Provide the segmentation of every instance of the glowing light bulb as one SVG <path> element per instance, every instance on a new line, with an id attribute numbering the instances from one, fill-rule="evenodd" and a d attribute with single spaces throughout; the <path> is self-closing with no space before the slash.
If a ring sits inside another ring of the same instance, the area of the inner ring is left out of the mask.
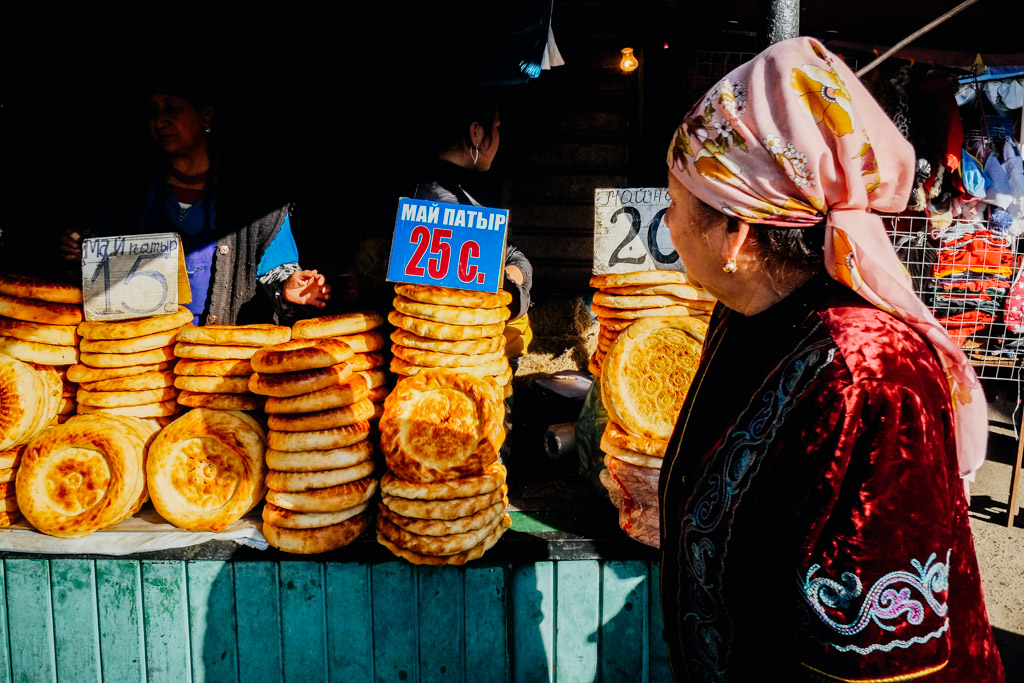
<path id="1" fill-rule="evenodd" d="M 620 63 L 620 68 L 625 72 L 630 72 L 638 68 L 639 63 L 633 52 L 633 48 L 628 47 L 621 50 L 622 56 Z"/>

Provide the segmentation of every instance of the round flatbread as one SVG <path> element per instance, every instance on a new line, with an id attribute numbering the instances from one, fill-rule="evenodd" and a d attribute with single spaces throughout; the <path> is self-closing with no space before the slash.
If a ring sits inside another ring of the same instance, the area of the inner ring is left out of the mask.
<path id="1" fill-rule="evenodd" d="M 466 551 L 482 542 L 500 522 L 496 520 L 490 526 L 466 532 L 441 536 L 426 536 L 409 532 L 391 522 L 386 516 L 380 515 L 377 519 L 377 530 L 392 541 L 395 545 L 421 555 L 440 556 L 458 554 Z"/>
<path id="2" fill-rule="evenodd" d="M 660 270 L 650 270 L 646 271 L 637 271 L 626 273 L 610 273 L 591 276 L 589 283 L 592 288 L 601 289 L 612 287 L 669 284 L 689 284 L 686 274 L 680 271 Z"/>
<path id="3" fill-rule="evenodd" d="M 374 414 L 374 404 L 370 401 L 365 399 L 349 405 L 317 412 L 288 414 L 269 414 L 268 419 L 268 428 L 274 430 L 292 432 L 305 432 L 338 428 L 367 420 Z"/>
<path id="4" fill-rule="evenodd" d="M 613 421 L 609 420 L 602 434 L 600 446 L 604 451 L 608 445 L 653 457 L 664 457 L 667 450 L 668 440 L 657 439 L 629 434 Z"/>
<path id="5" fill-rule="evenodd" d="M 188 309 L 180 305 L 178 310 L 175 314 L 153 316 L 128 320 L 110 322 L 92 321 L 82 322 L 77 329 L 83 339 L 104 340 L 115 340 L 141 337 L 173 329 L 178 329 L 187 324 L 192 322 L 194 316 Z"/>
<path id="6" fill-rule="evenodd" d="M 661 308 L 676 306 L 682 306 L 703 311 L 710 311 L 716 303 L 710 300 L 702 300 L 686 299 L 668 295 L 612 295 L 602 291 L 594 292 L 593 299 L 594 304 L 615 309 L 638 309 Z"/>
<path id="7" fill-rule="evenodd" d="M 266 453 L 266 461 L 269 469 L 285 472 L 311 472 L 350 467 L 369 460 L 373 456 L 374 450 L 373 443 L 368 439 L 364 439 L 348 446 L 326 450 L 296 451 L 298 452 L 281 451 L 270 448 Z"/>
<path id="8" fill-rule="evenodd" d="M 653 457 L 638 452 L 630 451 L 612 446 L 608 446 L 606 450 L 602 447 L 607 457 L 638 467 L 642 467 L 650 469 L 660 469 L 663 463 L 663 459 L 659 457 Z"/>
<path id="9" fill-rule="evenodd" d="M 348 467 L 317 471 L 305 472 L 270 471 L 266 478 L 266 484 L 269 490 L 284 492 L 299 492 L 327 488 L 352 482 L 371 476 L 376 467 L 372 460 L 368 460 Z"/>
<path id="10" fill-rule="evenodd" d="M 503 376 L 510 368 L 507 359 L 501 355 L 498 359 L 484 364 L 473 366 L 467 366 L 448 369 L 453 373 L 464 374 L 480 377 L 496 377 Z M 447 369 L 449 368 L 432 368 L 414 364 L 397 357 L 392 359 L 390 369 L 393 373 L 405 376 L 413 376 L 425 370 L 440 369 Z"/>
<path id="11" fill-rule="evenodd" d="M 591 303 L 591 310 L 598 318 L 608 318 L 615 317 L 627 319 L 636 319 L 648 317 L 682 317 L 706 313 L 706 311 L 692 307 L 679 305 L 642 309 L 615 309 L 601 306 L 596 303 Z"/>
<path id="12" fill-rule="evenodd" d="M 441 323 L 408 315 L 404 315 L 396 311 L 392 311 L 388 316 L 388 321 L 393 325 L 419 336 L 448 341 L 475 339 L 502 336 L 504 329 L 504 322 L 487 325 L 453 324 Z"/>
<path id="13" fill-rule="evenodd" d="M 512 302 L 512 297 L 509 292 L 502 290 L 496 293 L 492 293 L 417 284 L 395 284 L 395 293 L 410 300 L 424 303 L 442 305 L 488 309 L 495 309 L 507 306 Z"/>
<path id="14" fill-rule="evenodd" d="M 707 326 L 689 317 L 643 318 L 625 331 L 616 341 L 602 365 L 602 399 L 611 419 L 630 433 L 662 440 L 669 439 L 698 364 Z"/>
<path id="15" fill-rule="evenodd" d="M 119 407 L 101 407 L 79 404 L 78 409 L 79 413 L 104 413 L 116 415 L 147 418 L 162 417 L 180 414 L 183 410 L 182 406 L 175 399 L 161 402 L 143 405 Z"/>
<path id="16" fill-rule="evenodd" d="M 177 402 L 184 406 L 222 410 L 241 411 L 261 409 L 265 400 L 262 396 L 254 395 L 250 393 L 244 394 L 220 393 L 206 393 L 187 391 L 181 391 L 177 398 Z"/>
<path id="17" fill-rule="evenodd" d="M 76 325 L 59 325 L 29 322 L 0 316 L 0 336 L 7 337 L 33 342 L 61 346 L 76 346 L 80 341 Z"/>
<path id="18" fill-rule="evenodd" d="M 109 340 L 98 340 L 82 339 L 80 346 L 80 351 L 94 353 L 131 353 L 152 350 L 173 345 L 178 332 L 175 328 L 136 338 Z"/>
<path id="19" fill-rule="evenodd" d="M 357 372 L 342 384 L 331 386 L 311 392 L 290 397 L 269 397 L 264 407 L 265 412 L 269 414 L 283 414 L 312 413 L 351 405 L 365 399 L 369 396 L 370 390 L 367 377 Z"/>
<path id="20" fill-rule="evenodd" d="M 3 451 L 0 451 L 0 469 L 9 469 L 18 467 L 22 459 L 25 446 L 24 445 Z"/>
<path id="21" fill-rule="evenodd" d="M 369 422 L 363 421 L 346 426 L 332 429 L 301 432 L 287 432 L 271 430 L 268 435 L 268 446 L 273 449 L 284 451 L 328 450 L 348 446 L 364 439 L 369 435 L 370 427 Z"/>
<path id="22" fill-rule="evenodd" d="M 391 348 L 393 355 L 414 365 L 429 367 L 444 367 L 457 369 L 465 367 L 474 367 L 498 362 L 505 358 L 504 353 L 500 351 L 483 354 L 451 354 L 406 347 L 394 343 Z"/>
<path id="23" fill-rule="evenodd" d="M 207 360 L 181 359 L 175 366 L 175 374 L 182 376 L 210 376 L 214 377 L 225 376 L 243 376 L 248 377 L 254 373 L 250 361 L 245 359 Z"/>
<path id="24" fill-rule="evenodd" d="M 4 295 L 0 295 L 0 316 L 38 323 L 61 325 L 76 325 L 83 320 L 81 305 L 76 304 L 44 302 L 39 300 L 18 298 Z"/>
<path id="25" fill-rule="evenodd" d="M 6 450 L 29 441 L 41 430 L 40 423 L 45 424 L 51 421 L 56 413 L 56 408 L 50 413 L 49 408 L 50 398 L 47 381 L 42 374 L 26 363 L 8 356 L 0 356 L 0 449 Z"/>
<path id="26" fill-rule="evenodd" d="M 398 296 L 393 301 L 393 306 L 398 313 L 441 323 L 461 325 L 490 325 L 502 323 L 509 318 L 510 312 L 507 307 L 496 308 L 492 309 L 463 307 L 424 303 Z"/>
<path id="27" fill-rule="evenodd" d="M 10 468 L 0 469 L 0 482 L 4 483 L 13 482 L 15 481 L 18 469 L 18 467 L 17 466 Z"/>
<path id="28" fill-rule="evenodd" d="M 151 444 L 146 462 L 146 471 L 151 501 L 161 517 L 182 529 L 221 531 L 238 520 L 261 501 L 266 491 L 264 483 L 267 471 L 264 461 L 265 434 L 257 422 L 243 412 L 197 409 L 188 412 L 163 429 Z"/>
<path id="29" fill-rule="evenodd" d="M 600 291 L 608 295 L 625 296 L 639 296 L 662 295 L 676 297 L 682 299 L 706 301 L 714 301 L 714 297 L 703 288 L 689 284 L 670 283 L 662 284 L 638 285 L 602 288 Z"/>
<path id="30" fill-rule="evenodd" d="M 292 338 L 297 339 L 336 337 L 370 331 L 379 327 L 383 324 L 384 318 L 375 311 L 361 311 L 336 315 L 320 317 L 297 321 L 292 327 Z"/>
<path id="31" fill-rule="evenodd" d="M 209 393 L 230 393 L 234 394 L 249 393 L 249 378 L 245 376 L 177 376 L 172 384 L 179 389 L 192 392 Z"/>
<path id="32" fill-rule="evenodd" d="M 0 273 L 0 295 L 24 299 L 31 299 L 47 302 L 71 304 L 82 304 L 82 291 L 79 286 L 67 283 L 58 282 L 30 275 L 7 273 Z"/>
<path id="33" fill-rule="evenodd" d="M 166 346 L 156 349 L 131 353 L 90 353 L 82 352 L 79 359 L 82 364 L 97 368 L 126 367 L 161 363 L 175 358 L 174 347 Z"/>
<path id="34" fill-rule="evenodd" d="M 291 337 L 291 331 L 289 327 L 267 324 L 250 324 L 248 325 L 211 325 L 186 327 L 179 331 L 177 341 L 195 344 L 208 345 L 268 346 L 288 341 Z"/>
<path id="35" fill-rule="evenodd" d="M 468 533 L 494 525 L 506 511 L 506 507 L 502 501 L 471 515 L 453 520 L 427 520 L 404 517 L 395 513 L 379 502 L 379 514 L 396 526 L 410 533 L 422 536 L 443 536 Z"/>
<path id="36" fill-rule="evenodd" d="M 252 346 L 192 344 L 185 342 L 177 342 L 173 348 L 174 355 L 180 358 L 203 360 L 242 360 L 251 359 L 261 348 Z"/>
<path id="37" fill-rule="evenodd" d="M 0 336 L 0 353 L 28 362 L 51 365 L 71 365 L 78 362 L 79 351 L 73 346 L 62 346 L 22 340 L 10 337 Z"/>
<path id="38" fill-rule="evenodd" d="M 387 363 L 387 359 L 383 353 L 362 353 L 360 354 L 355 354 L 348 363 L 353 372 L 364 372 L 385 366 Z"/>
<path id="39" fill-rule="evenodd" d="M 503 351 L 505 344 L 505 339 L 503 335 L 482 338 L 457 341 L 447 341 L 434 339 L 417 335 L 402 329 L 396 329 L 391 333 L 390 338 L 394 343 L 408 348 L 452 354 L 485 354 Z"/>
<path id="40" fill-rule="evenodd" d="M 379 543 L 384 546 L 395 555 L 413 564 L 433 566 L 460 566 L 470 561 L 478 559 L 488 550 L 493 547 L 511 524 L 511 520 L 506 514 L 501 521 L 484 541 L 463 553 L 453 555 L 437 556 L 421 555 L 396 545 L 385 535 L 378 531 L 376 536 Z"/>
<path id="41" fill-rule="evenodd" d="M 362 354 L 377 351 L 384 347 L 386 341 L 384 335 L 377 331 L 371 331 L 338 337 L 336 338 L 349 346 L 355 354 Z"/>
<path id="42" fill-rule="evenodd" d="M 175 378 L 174 372 L 169 370 L 148 372 L 124 377 L 81 383 L 78 388 L 93 392 L 102 391 L 136 391 L 156 389 L 173 386 Z"/>
<path id="43" fill-rule="evenodd" d="M 505 485 L 507 470 L 500 461 L 489 466 L 481 475 L 428 483 L 418 483 L 403 480 L 388 472 L 383 475 L 380 482 L 382 494 L 413 500 L 452 500 L 472 497 L 490 493 Z"/>
<path id="44" fill-rule="evenodd" d="M 348 345 L 338 339 L 329 338 L 325 339 L 297 339 L 261 349 L 250 359 L 255 372 L 273 374 L 305 371 L 325 368 L 343 363 L 353 358 L 354 352 Z"/>
<path id="45" fill-rule="evenodd" d="M 352 508 L 369 500 L 377 490 L 377 480 L 371 477 L 328 488 L 301 492 L 288 492 L 268 491 L 266 497 L 267 502 L 285 509 L 300 512 L 335 512 Z"/>
<path id="46" fill-rule="evenodd" d="M 174 360 L 153 364 L 134 366 L 103 368 L 96 368 L 79 364 L 68 367 L 67 372 L 67 379 L 72 382 L 81 383 L 95 382 L 138 375 L 153 372 L 162 372 L 174 366 Z"/>
<path id="47" fill-rule="evenodd" d="M 624 330 L 634 323 L 636 319 L 609 318 L 603 317 L 596 317 L 597 321 L 602 329 L 607 329 L 613 331 L 620 332 Z"/>
<path id="48" fill-rule="evenodd" d="M 297 372 L 277 373 L 271 373 L 265 374 L 256 372 L 249 378 L 249 388 L 253 393 L 267 396 L 280 397 L 291 397 L 316 391 L 327 387 L 344 385 L 354 373 L 349 363 L 341 363 L 329 367 Z"/>
<path id="49" fill-rule="evenodd" d="M 270 545 L 284 552 L 296 554 L 314 554 L 326 552 L 346 546 L 359 537 L 370 525 L 370 515 L 363 513 L 340 523 L 320 528 L 296 529 L 280 527 L 267 522 L 263 523 L 263 534 Z"/>
<path id="50" fill-rule="evenodd" d="M 418 482 L 430 482 L 479 475 L 498 459 L 498 452 L 504 440 L 502 421 L 495 404 L 493 389 L 487 381 L 464 373 L 441 369 L 427 369 L 399 382 L 385 402 L 385 412 L 380 421 L 381 436 L 380 445 L 390 471 L 401 479 Z"/>
<path id="51" fill-rule="evenodd" d="M 131 391 L 103 391 L 95 392 L 80 388 L 77 393 L 76 399 L 79 404 L 101 407 L 112 407 L 135 406 L 176 399 L 179 391 L 173 387 L 164 387 L 159 389 Z"/>
<path id="52" fill-rule="evenodd" d="M 315 513 L 311 512 L 297 512 L 276 506 L 270 503 L 265 504 L 262 513 L 263 521 L 277 527 L 289 529 L 315 529 L 338 524 L 363 513 L 369 509 L 369 503 L 365 502 L 351 508 L 334 512 Z"/>

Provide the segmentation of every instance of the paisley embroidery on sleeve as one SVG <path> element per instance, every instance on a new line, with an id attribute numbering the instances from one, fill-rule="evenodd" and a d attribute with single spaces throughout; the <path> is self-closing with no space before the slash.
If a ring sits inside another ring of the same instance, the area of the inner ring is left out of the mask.
<path id="1" fill-rule="evenodd" d="M 897 648 L 907 648 L 937 638 L 948 630 L 947 606 L 944 594 L 948 591 L 949 557 L 951 551 L 947 551 L 945 563 L 936 561 L 936 554 L 932 553 L 923 565 L 916 559 L 910 560 L 915 572 L 900 570 L 888 573 L 877 580 L 865 594 L 860 578 L 852 572 L 842 572 L 839 582 L 831 578 L 814 576 L 822 566 L 816 564 L 810 567 L 800 587 L 807 604 L 827 627 L 841 636 L 849 637 L 860 633 L 873 624 L 879 628 L 879 641 L 866 647 L 849 644 L 827 643 L 839 651 L 866 655 L 879 650 L 887 652 Z M 941 626 L 929 633 L 904 640 L 895 639 L 881 642 L 882 632 L 892 632 L 905 623 L 914 626 L 922 625 L 927 615 L 927 609 L 942 619 Z M 839 620 L 833 617 L 837 612 L 844 616 L 860 601 L 855 615 L 847 620 Z"/>

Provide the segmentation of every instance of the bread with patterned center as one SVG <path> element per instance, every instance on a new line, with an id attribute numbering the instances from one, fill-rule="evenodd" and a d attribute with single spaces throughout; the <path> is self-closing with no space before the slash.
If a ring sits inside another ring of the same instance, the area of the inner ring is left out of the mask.
<path id="1" fill-rule="evenodd" d="M 146 467 L 151 499 L 158 513 L 174 525 L 185 529 L 219 531 L 231 525 L 259 503 L 266 492 L 264 481 L 267 471 L 264 461 L 266 434 L 254 419 L 242 412 L 200 409 L 190 411 L 163 429 L 150 446 Z"/>
<path id="2" fill-rule="evenodd" d="M 630 433 L 651 438 L 666 440 L 670 438 L 675 422 L 697 367 L 707 326 L 689 317 L 660 317 L 642 319 L 627 329 L 616 341 L 602 363 L 602 399 L 611 419 Z"/>
<path id="3" fill-rule="evenodd" d="M 398 382 L 385 402 L 384 413 L 380 421 L 381 445 L 388 467 L 397 477 L 416 482 L 431 482 L 480 475 L 496 460 L 504 438 L 502 419 L 495 404 L 493 390 L 486 380 L 459 372 L 439 368 L 425 370 Z"/>

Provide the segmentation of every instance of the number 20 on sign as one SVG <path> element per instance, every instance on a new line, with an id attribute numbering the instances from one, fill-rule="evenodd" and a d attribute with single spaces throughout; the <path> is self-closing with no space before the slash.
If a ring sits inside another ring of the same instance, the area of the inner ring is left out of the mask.
<path id="1" fill-rule="evenodd" d="M 388 270 L 387 279 L 392 282 L 423 284 L 480 291 L 496 292 L 501 288 L 508 214 L 506 210 L 466 205 L 442 203 L 402 198 L 399 205 Z"/>

